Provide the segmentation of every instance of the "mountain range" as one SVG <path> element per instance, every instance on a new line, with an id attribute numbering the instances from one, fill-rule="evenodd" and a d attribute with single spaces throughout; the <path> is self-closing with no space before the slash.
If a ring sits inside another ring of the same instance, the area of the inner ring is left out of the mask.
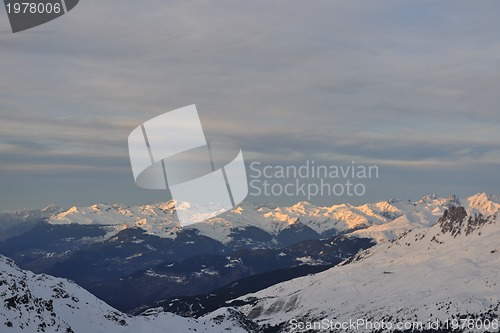
<path id="1" fill-rule="evenodd" d="M 411 331 L 423 332 L 430 327 L 445 331 L 468 332 L 498 331 L 498 323 L 500 303 L 500 247 L 498 242 L 500 235 L 500 206 L 497 201 L 497 197 L 478 195 L 465 200 L 463 206 L 452 206 L 445 210 L 442 216 L 429 228 L 418 228 L 405 232 L 392 242 L 381 243 L 356 255 L 337 266 L 320 273 L 287 281 L 239 298 L 226 304 L 234 306 L 261 325 L 274 326 L 285 332 L 294 328 L 297 321 L 304 323 L 320 322 L 325 319 L 331 320 L 336 324 L 361 321 L 366 324 L 349 329 L 345 332 L 373 332 L 374 328 L 366 323 L 390 323 L 395 331 L 397 323 L 416 325 L 421 322 L 422 327 L 413 326 Z"/>
<path id="2" fill-rule="evenodd" d="M 393 200 L 355 206 L 345 204 L 322 207 L 303 202 L 287 207 L 246 203 L 218 217 L 183 228 L 177 224 L 173 202 L 132 207 L 102 204 L 65 210 L 52 206 L 42 211 L 4 212 L 0 217 L 7 225 L 1 228 L 6 236 L 0 244 L 0 253 L 14 259 L 21 269 L 8 260 L 3 260 L 19 275 L 38 279 L 38 275 L 20 269 L 71 279 L 112 306 L 105 304 L 119 318 L 136 323 L 137 318 L 168 318 L 177 321 L 185 320 L 165 312 L 174 312 L 186 317 L 196 317 L 203 327 L 219 314 L 228 320 L 230 328 L 249 331 L 284 332 L 297 329 L 297 323 L 317 323 L 325 318 L 340 323 L 357 318 L 374 322 L 409 322 L 430 324 L 438 319 L 442 331 L 466 331 L 447 327 L 447 320 L 474 318 L 481 322 L 498 320 L 500 295 L 497 291 L 499 252 L 498 246 L 500 201 L 498 196 L 479 193 L 468 198 L 427 196 L 417 201 Z M 65 280 L 41 275 L 53 279 L 75 286 Z M 352 331 L 374 331 L 363 327 Z M 12 328 L 23 320 L 14 319 Z M 406 330 L 385 329 L 389 332 Z"/>

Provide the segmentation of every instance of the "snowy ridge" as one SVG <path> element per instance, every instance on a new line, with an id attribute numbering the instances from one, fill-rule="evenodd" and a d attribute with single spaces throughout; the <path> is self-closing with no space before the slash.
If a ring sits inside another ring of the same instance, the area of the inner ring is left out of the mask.
<path id="1" fill-rule="evenodd" d="M 36 209 L 31 210 L 29 209 L 25 209 L 18 211 L 10 211 L 0 212 L 0 231 L 6 230 L 20 223 L 32 222 L 37 221 L 43 219 L 47 219 L 63 211 L 64 210 L 54 205 L 50 205 L 40 210 Z"/>
<path id="2" fill-rule="evenodd" d="M 488 213 L 500 209 L 499 197 L 483 193 L 479 193 L 463 200 L 453 195 L 444 199 L 432 194 L 415 202 L 396 200 L 385 201 L 355 206 L 348 204 L 341 204 L 330 206 L 316 206 L 307 202 L 302 202 L 286 207 L 277 207 L 273 205 L 262 205 L 250 203 L 242 203 L 237 208 L 203 222 L 191 225 L 185 228 L 197 230 L 199 234 L 213 238 L 225 244 L 231 241 L 232 230 L 256 227 L 272 235 L 276 235 L 280 232 L 299 222 L 310 228 L 319 234 L 336 233 L 350 233 L 362 237 L 371 237 L 380 241 L 395 239 L 403 232 L 416 227 L 428 227 L 441 215 L 447 207 L 461 203 L 468 208 L 474 209 L 478 212 Z M 107 238 L 124 229 L 138 227 L 143 229 L 148 233 L 162 237 L 175 238 L 181 229 L 176 216 L 174 202 L 133 206 L 96 204 L 89 207 L 73 207 L 66 211 L 55 211 L 50 217 L 50 224 L 90 224 L 109 225 Z"/>
<path id="3" fill-rule="evenodd" d="M 185 318 L 167 313 L 153 313 L 149 316 L 130 317 L 119 312 L 75 284 L 66 280 L 45 275 L 36 275 L 28 271 L 23 271 L 16 266 L 13 261 L 0 255 L 0 293 L 2 301 L 0 315 L 0 332 L 47 332 L 84 333 L 88 332 L 99 333 L 129 333 L 142 332 L 146 333 L 169 332 L 208 332 L 212 333 L 227 332 L 257 332 L 256 326 L 251 321 L 243 320 L 242 315 L 231 309 L 222 309 L 198 320 Z"/>
<path id="4" fill-rule="evenodd" d="M 341 265 L 315 275 L 294 279 L 239 298 L 247 303 L 238 309 L 260 324 L 284 325 L 282 329 L 286 332 L 291 319 L 307 321 L 319 321 L 326 318 L 341 322 L 360 319 L 382 322 L 420 322 L 425 323 L 438 319 L 442 322 L 461 316 L 493 320 L 499 318 L 500 296 L 499 280 L 500 272 L 500 218 L 497 206 L 483 195 L 470 196 L 463 206 L 450 207 L 437 222 L 429 228 L 419 228 L 405 233 L 393 242 L 379 244 L 361 253 Z M 355 332 L 370 332 L 370 329 L 360 329 Z"/>

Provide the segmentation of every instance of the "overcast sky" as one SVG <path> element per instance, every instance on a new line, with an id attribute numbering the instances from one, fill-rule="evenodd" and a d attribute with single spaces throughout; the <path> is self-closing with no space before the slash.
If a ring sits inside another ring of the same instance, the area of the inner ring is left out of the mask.
<path id="1" fill-rule="evenodd" d="M 393 198 L 416 199 L 428 193 L 468 195 L 480 192 L 500 193 L 500 35 L 500 2 L 447 1 L 232 1 L 82 0 L 68 15 L 33 29 L 12 35 L 4 8 L 0 12 L 0 210 L 42 207 L 51 203 L 66 207 L 100 202 L 133 204 L 166 200 L 166 193 L 139 189 L 133 181 L 127 149 L 127 135 L 139 124 L 161 113 L 191 104 L 197 105 L 208 139 L 230 141 L 241 146 L 246 160 L 274 164 L 301 164 L 307 159 L 338 164 L 354 162 L 379 165 L 380 177 L 369 182 L 366 195 L 361 198 L 321 198 L 320 204 L 339 202 L 359 203 Z"/>

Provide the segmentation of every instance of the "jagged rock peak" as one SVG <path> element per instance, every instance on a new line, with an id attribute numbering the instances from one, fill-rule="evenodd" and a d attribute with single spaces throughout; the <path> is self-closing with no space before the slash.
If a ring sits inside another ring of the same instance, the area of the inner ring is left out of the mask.
<path id="1" fill-rule="evenodd" d="M 490 216 L 486 217 L 479 213 L 475 213 L 469 216 L 467 212 L 464 207 L 460 206 L 451 206 L 445 210 L 443 216 L 438 220 L 441 230 L 443 234 L 450 232 L 454 238 L 455 237 L 463 233 L 467 236 L 482 226 L 487 223 L 493 223 L 495 220 L 495 216 Z"/>

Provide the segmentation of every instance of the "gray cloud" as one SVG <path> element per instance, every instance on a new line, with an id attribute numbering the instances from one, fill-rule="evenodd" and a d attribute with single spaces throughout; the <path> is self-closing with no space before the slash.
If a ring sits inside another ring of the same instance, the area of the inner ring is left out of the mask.
<path id="1" fill-rule="evenodd" d="M 273 162 L 298 162 L 306 157 L 321 160 L 376 163 L 392 170 L 378 185 L 381 193 L 394 192 L 413 197 L 412 186 L 426 173 L 430 176 L 439 166 L 466 177 L 472 165 L 482 169 L 490 189 L 498 185 L 498 178 L 491 178 L 500 161 L 499 77 L 497 73 L 500 57 L 498 12 L 500 5 L 493 2 L 480 6 L 463 0 L 451 3 L 385 1 L 377 3 L 342 2 L 264 1 L 239 2 L 229 1 L 106 1 L 87 0 L 81 3 L 68 15 L 35 29 L 18 34 L 0 33 L 0 69 L 3 77 L 0 83 L 0 168 L 9 171 L 10 188 L 34 189 L 23 183 L 26 176 L 47 169 L 86 179 L 95 179 L 115 169 L 120 176 L 98 184 L 113 203 L 113 187 L 129 181 L 126 139 L 130 131 L 145 120 L 169 110 L 194 103 L 198 106 L 209 139 L 232 141 L 241 145 L 250 158 Z M 21 190 L 14 199 L 2 198 L 4 208 L 39 205 L 32 197 L 24 201 Z M 406 183 L 396 184 L 390 176 L 405 173 Z M 66 198 L 66 186 L 56 187 L 52 191 Z"/>

